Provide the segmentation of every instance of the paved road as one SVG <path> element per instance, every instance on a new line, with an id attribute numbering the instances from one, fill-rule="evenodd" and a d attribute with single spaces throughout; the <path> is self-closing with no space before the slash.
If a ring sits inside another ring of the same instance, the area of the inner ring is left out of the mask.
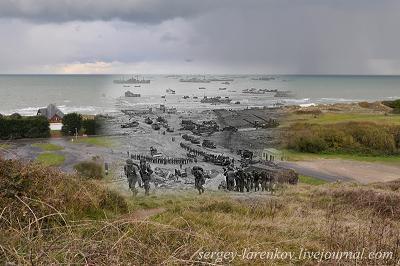
<path id="1" fill-rule="evenodd" d="M 325 173 L 322 171 L 311 169 L 304 167 L 293 162 L 280 162 L 279 165 L 285 167 L 290 168 L 298 172 L 299 174 L 316 178 L 327 181 L 328 182 L 334 182 L 338 180 L 345 181 L 355 181 L 355 180 L 349 177 L 345 176 L 338 176 Z"/>

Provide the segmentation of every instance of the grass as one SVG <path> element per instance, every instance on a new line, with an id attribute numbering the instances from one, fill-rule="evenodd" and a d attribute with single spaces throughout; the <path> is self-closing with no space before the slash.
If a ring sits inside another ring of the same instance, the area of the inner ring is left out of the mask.
<path id="1" fill-rule="evenodd" d="M 311 123 L 318 124 L 328 124 L 353 121 L 356 122 L 374 122 L 380 124 L 385 124 L 400 125 L 400 115 L 396 114 L 390 114 L 386 115 L 380 114 L 351 113 L 350 113 L 327 113 L 316 116 L 305 114 L 292 114 L 288 116 L 287 120 L 282 123 L 281 126 L 285 127 L 297 122 Z"/>
<path id="2" fill-rule="evenodd" d="M 64 147 L 50 143 L 36 143 L 31 145 L 33 146 L 31 147 L 36 147 L 42 149 L 44 151 L 56 151 L 63 150 L 64 148 Z"/>
<path id="3" fill-rule="evenodd" d="M 321 185 L 327 183 L 325 180 L 323 180 L 316 178 L 308 176 L 299 175 L 299 182 L 303 184 L 314 185 Z"/>
<path id="4" fill-rule="evenodd" d="M 27 167 L 23 164 L 0 160 L 0 203 L 2 207 L 0 229 L 0 262 L 21 265 L 30 264 L 41 265 L 45 264 L 142 265 L 311 265 L 319 264 L 326 265 L 395 265 L 400 255 L 400 250 L 398 246 L 400 230 L 400 182 L 388 184 L 361 185 L 342 183 L 333 184 L 285 186 L 274 196 L 262 193 L 229 193 L 208 191 L 199 197 L 196 192 L 158 191 L 157 196 L 130 198 L 123 199 L 115 192 L 106 191 L 98 182 L 74 178 L 34 164 Z M 365 254 L 371 251 L 393 252 L 392 257 L 380 260 L 370 260 L 367 255 L 359 259 L 343 258 L 339 261 L 331 259 L 307 258 L 299 259 L 298 255 L 301 249 L 314 252 L 323 251 L 339 251 L 356 252 L 365 249 Z M 245 249 L 249 252 L 275 251 L 292 252 L 297 255 L 294 259 L 263 259 L 259 257 L 246 257 L 224 258 L 218 254 L 207 258 L 199 255 L 208 252 L 234 251 L 241 254 Z M 151 216 L 139 216 L 138 213 L 148 213 L 156 208 L 163 208 Z"/>
<path id="5" fill-rule="evenodd" d="M 284 153 L 288 161 L 300 161 L 318 159 L 337 159 L 350 160 L 366 162 L 379 163 L 399 165 L 400 163 L 400 156 L 371 156 L 355 154 L 339 153 L 319 153 L 321 154 L 299 152 L 292 150 L 284 150 Z"/>
<path id="6" fill-rule="evenodd" d="M 42 153 L 41 155 L 40 153 L 36 159 L 36 161 L 41 163 L 46 166 L 59 166 L 63 164 L 65 160 L 65 156 L 63 155 L 58 154 L 54 153 Z"/>
<path id="7" fill-rule="evenodd" d="M 111 148 L 115 146 L 115 142 L 109 138 L 103 137 L 81 137 L 76 140 L 74 138 L 74 143 L 83 143 L 96 146 L 102 147 Z"/>
<path id="8" fill-rule="evenodd" d="M 12 147 L 12 145 L 4 143 L 0 143 L 0 149 L 8 149 Z"/>
<path id="9" fill-rule="evenodd" d="M 51 138 L 61 138 L 63 136 L 61 130 L 51 130 L 50 132 Z"/>

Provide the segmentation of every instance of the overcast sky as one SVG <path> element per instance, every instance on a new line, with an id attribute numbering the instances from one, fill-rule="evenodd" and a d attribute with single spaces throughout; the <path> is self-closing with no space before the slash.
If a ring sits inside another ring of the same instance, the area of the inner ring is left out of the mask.
<path id="1" fill-rule="evenodd" d="M 199 0 L 0 0 L 0 73 L 233 73 L 310 74 L 400 74 L 400 0 Z"/>

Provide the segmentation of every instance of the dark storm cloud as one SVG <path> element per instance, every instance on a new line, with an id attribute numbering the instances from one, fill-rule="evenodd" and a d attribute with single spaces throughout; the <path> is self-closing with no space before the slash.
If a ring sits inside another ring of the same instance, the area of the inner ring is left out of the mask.
<path id="1" fill-rule="evenodd" d="M 143 71 L 164 72 L 178 71 L 189 72 L 295 73 L 390 74 L 400 74 L 400 37 L 397 33 L 400 26 L 400 1 L 394 0 L 186 0 L 0 0 L 0 36 L 2 41 L 0 52 L 0 72 L 17 72 L 29 66 L 32 70 L 43 69 L 50 72 L 60 68 L 81 71 L 92 68 L 112 72 L 119 71 L 126 72 L 143 67 Z"/>
<path id="2" fill-rule="evenodd" d="M 111 20 L 115 19 L 143 23 L 157 23 L 162 21 L 179 17 L 192 17 L 212 9 L 221 8 L 232 3 L 228 0 L 150 0 L 0 0 L 0 17 L 7 18 L 17 18 L 30 20 L 38 22 L 59 22 L 76 21 Z"/>

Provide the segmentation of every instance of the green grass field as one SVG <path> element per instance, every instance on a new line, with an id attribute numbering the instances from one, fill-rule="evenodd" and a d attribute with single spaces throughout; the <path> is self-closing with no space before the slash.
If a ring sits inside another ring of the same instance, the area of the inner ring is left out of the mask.
<path id="1" fill-rule="evenodd" d="M 281 126 L 288 126 L 294 123 L 299 122 L 321 124 L 327 124 L 353 121 L 358 122 L 372 122 L 384 124 L 400 125 L 400 115 L 396 114 L 390 114 L 386 115 L 380 114 L 353 113 L 352 113 L 328 113 L 322 114 L 314 117 L 314 115 L 302 114 L 301 115 L 293 114 L 288 117 L 286 121 L 281 124 Z"/>
<path id="2" fill-rule="evenodd" d="M 11 148 L 11 145 L 9 144 L 4 143 L 0 143 L 0 149 L 7 149 Z"/>
<path id="3" fill-rule="evenodd" d="M 37 156 L 36 161 L 42 163 L 43 165 L 50 166 L 59 166 L 63 164 L 65 160 L 65 156 L 63 155 L 58 154 L 54 153 L 43 153 Z"/>
<path id="4" fill-rule="evenodd" d="M 37 147 L 42 149 L 44 151 L 54 151 L 63 150 L 64 148 L 64 147 L 57 145 L 49 143 L 36 143 L 31 145 L 34 147 Z"/>
<path id="5" fill-rule="evenodd" d="M 111 147 L 115 146 L 115 142 L 112 140 L 108 138 L 104 137 L 82 137 L 77 140 L 74 139 L 74 143 L 83 143 L 96 146 L 111 148 Z"/>
<path id="6" fill-rule="evenodd" d="M 299 178 L 299 182 L 303 184 L 314 185 L 321 185 L 327 183 L 325 180 L 318 179 L 313 177 L 300 175 Z"/>
<path id="7" fill-rule="evenodd" d="M 297 161 L 317 159 L 339 159 L 359 161 L 368 162 L 372 162 L 390 164 L 400 164 L 400 156 L 370 156 L 354 154 L 346 154 L 340 153 L 324 154 L 304 153 L 291 150 L 285 150 L 284 153 L 288 161 Z"/>

